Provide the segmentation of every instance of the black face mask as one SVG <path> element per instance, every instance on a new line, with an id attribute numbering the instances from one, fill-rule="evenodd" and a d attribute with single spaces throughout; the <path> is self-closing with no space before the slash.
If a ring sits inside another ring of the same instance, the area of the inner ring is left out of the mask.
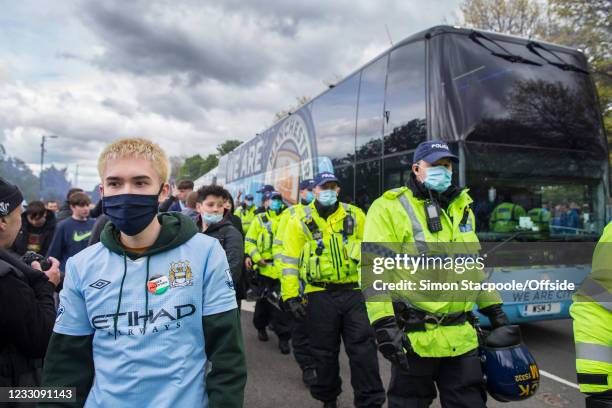
<path id="1" fill-rule="evenodd" d="M 121 194 L 102 198 L 104 214 L 108 216 L 111 222 L 122 232 L 129 236 L 133 236 L 138 234 L 144 230 L 151 222 L 158 212 L 158 198 L 163 188 L 162 184 L 158 194 L 154 195 L 130 194 Z"/>

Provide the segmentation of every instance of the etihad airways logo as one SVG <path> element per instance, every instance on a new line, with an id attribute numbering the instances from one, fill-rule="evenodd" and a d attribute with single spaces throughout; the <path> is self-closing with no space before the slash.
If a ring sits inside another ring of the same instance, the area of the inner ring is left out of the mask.
<path id="1" fill-rule="evenodd" d="M 92 326 L 98 330 L 108 331 L 110 335 L 114 335 L 113 326 L 113 320 L 117 317 L 117 327 L 122 329 L 117 331 L 117 335 L 129 335 L 144 334 L 144 322 L 147 321 L 147 332 L 156 333 L 160 331 L 166 331 L 181 327 L 180 320 L 193 315 L 196 311 L 196 306 L 192 304 L 186 304 L 175 306 L 169 310 L 162 308 L 158 310 L 150 309 L 147 314 L 137 310 L 133 311 L 122 312 L 117 314 L 103 314 L 92 317 L 91 322 Z"/>

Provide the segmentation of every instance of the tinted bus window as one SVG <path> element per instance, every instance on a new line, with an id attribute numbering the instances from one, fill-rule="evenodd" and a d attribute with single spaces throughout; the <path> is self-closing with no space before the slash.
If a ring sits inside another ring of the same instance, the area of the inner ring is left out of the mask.
<path id="1" fill-rule="evenodd" d="M 355 203 L 354 188 L 354 170 L 353 165 L 347 165 L 335 169 L 334 173 L 339 180 L 339 183 L 341 190 L 339 194 L 339 201 L 353 204 Z"/>
<path id="2" fill-rule="evenodd" d="M 380 160 L 377 159 L 365 162 L 357 163 L 356 167 L 355 186 L 355 204 L 363 210 L 367 212 L 372 202 L 381 195 L 380 186 L 380 179 L 381 175 Z"/>
<path id="3" fill-rule="evenodd" d="M 384 182 L 383 189 L 384 191 L 406 185 L 411 172 L 413 153 L 406 153 L 408 154 L 386 158 L 384 161 Z"/>
<path id="4" fill-rule="evenodd" d="M 319 158 L 323 156 L 329 158 L 334 167 L 354 163 L 356 109 L 359 75 L 355 75 L 341 83 L 314 101 L 312 115 Z"/>
<path id="5" fill-rule="evenodd" d="M 382 152 L 382 142 L 383 116 L 385 92 L 385 85 L 388 55 L 386 55 L 362 70 L 359 94 L 356 145 L 356 153 L 357 161 L 366 159 L 379 158 Z"/>
<path id="6" fill-rule="evenodd" d="M 386 90 L 385 110 L 384 153 L 390 154 L 413 149 L 426 138 L 425 80 L 424 45 L 423 41 L 406 45 L 391 52 L 390 56 Z"/>

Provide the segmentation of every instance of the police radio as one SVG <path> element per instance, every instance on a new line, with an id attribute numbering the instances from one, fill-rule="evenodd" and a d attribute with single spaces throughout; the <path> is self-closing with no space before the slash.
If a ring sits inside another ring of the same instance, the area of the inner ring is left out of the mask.
<path id="1" fill-rule="evenodd" d="M 435 233 L 440 231 L 443 229 L 442 227 L 440 215 L 440 208 L 436 202 L 432 200 L 426 200 L 424 204 L 427 223 L 428 228 L 430 232 Z"/>

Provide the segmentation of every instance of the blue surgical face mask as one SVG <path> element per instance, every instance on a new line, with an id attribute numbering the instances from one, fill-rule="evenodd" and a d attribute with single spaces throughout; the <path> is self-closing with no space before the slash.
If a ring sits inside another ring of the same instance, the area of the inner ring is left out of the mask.
<path id="1" fill-rule="evenodd" d="M 429 189 L 440 193 L 446 191 L 450 187 L 452 178 L 452 172 L 443 166 L 434 166 L 426 169 L 426 176 L 424 182 L 425 187 Z"/>
<path id="2" fill-rule="evenodd" d="M 152 221 L 158 212 L 158 194 L 154 195 L 128 194 L 119 194 L 121 195 L 107 196 L 103 196 L 103 212 L 108 216 L 110 220 L 120 231 L 129 236 L 133 236 L 137 235 L 145 229 Z"/>
<path id="3" fill-rule="evenodd" d="M 251 200 L 246 200 L 245 203 L 246 206 L 249 207 L 253 204 L 253 201 Z"/>
<path id="4" fill-rule="evenodd" d="M 311 203 L 313 201 L 314 197 L 314 193 L 311 191 L 307 191 L 306 196 L 304 199 L 305 202 L 307 203 Z"/>
<path id="5" fill-rule="evenodd" d="M 277 211 L 281 209 L 282 205 L 282 201 L 278 199 L 274 199 L 270 201 L 269 208 L 273 211 Z"/>
<path id="6" fill-rule="evenodd" d="M 329 206 L 334 205 L 337 201 L 337 192 L 334 190 L 323 190 L 321 191 L 320 191 L 317 199 L 322 206 Z"/>
<path id="7" fill-rule="evenodd" d="M 214 224 L 219 222 L 223 219 L 223 215 L 221 214 L 213 213 L 209 214 L 205 212 L 202 216 L 202 220 L 208 225 Z"/>

